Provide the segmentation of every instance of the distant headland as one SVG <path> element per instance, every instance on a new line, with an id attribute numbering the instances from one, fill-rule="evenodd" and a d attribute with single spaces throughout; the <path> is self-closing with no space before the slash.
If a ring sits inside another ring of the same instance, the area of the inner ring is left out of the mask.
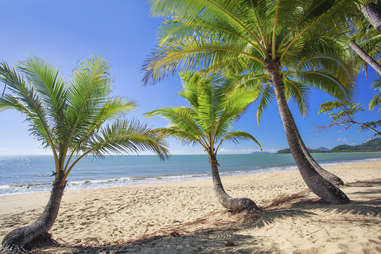
<path id="1" fill-rule="evenodd" d="M 312 153 L 327 153 L 348 152 L 380 152 L 381 150 L 381 138 L 376 138 L 362 144 L 353 146 L 351 145 L 340 145 L 333 147 L 335 148 L 330 149 L 323 147 L 316 149 L 310 149 L 308 150 Z M 276 152 L 279 154 L 288 153 L 290 153 L 290 149 L 288 148 L 286 149 L 282 149 Z"/>

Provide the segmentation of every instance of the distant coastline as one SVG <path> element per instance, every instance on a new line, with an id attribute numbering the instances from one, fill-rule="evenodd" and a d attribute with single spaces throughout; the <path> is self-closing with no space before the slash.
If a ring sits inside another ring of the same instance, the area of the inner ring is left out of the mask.
<path id="1" fill-rule="evenodd" d="M 331 149 L 325 148 L 312 149 L 308 149 L 310 153 L 330 153 L 351 152 L 381 152 L 381 138 L 376 138 L 359 145 L 338 145 Z M 278 151 L 277 150 L 277 154 L 281 154 L 290 153 L 290 149 L 288 148 L 286 149 L 282 149 Z"/>

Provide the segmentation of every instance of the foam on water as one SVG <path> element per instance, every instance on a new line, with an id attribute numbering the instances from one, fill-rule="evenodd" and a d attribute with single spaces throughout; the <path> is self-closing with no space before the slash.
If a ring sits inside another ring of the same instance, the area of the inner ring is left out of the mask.
<path id="1" fill-rule="evenodd" d="M 154 156 L 111 156 L 103 160 L 86 159 L 75 169 L 69 177 L 67 189 L 80 189 L 99 188 L 168 182 L 185 181 L 210 177 L 207 157 L 202 155 L 190 156 L 173 156 L 164 163 Z M 30 156 L 0 157 L 0 195 L 18 194 L 32 192 L 50 191 L 54 178 L 51 174 L 51 166 L 54 160 L 49 156 Z M 271 172 L 295 169 L 295 165 L 291 156 L 282 154 L 248 154 L 244 155 L 219 155 L 220 171 L 221 176 L 244 175 L 255 173 Z M 324 166 L 351 163 L 361 161 L 370 161 L 381 160 L 381 153 L 343 153 L 341 154 L 316 154 L 312 155 Z"/>

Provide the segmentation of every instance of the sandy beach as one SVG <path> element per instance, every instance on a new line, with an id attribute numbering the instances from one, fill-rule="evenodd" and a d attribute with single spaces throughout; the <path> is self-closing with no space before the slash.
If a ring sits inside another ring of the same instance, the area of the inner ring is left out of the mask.
<path id="1" fill-rule="evenodd" d="M 58 219 L 50 232 L 61 246 L 41 248 L 34 253 L 295 253 L 381 253 L 381 160 L 329 166 L 324 167 L 342 178 L 347 185 L 341 189 L 354 201 L 346 205 L 329 205 L 317 201 L 317 196 L 307 191 L 298 171 L 294 170 L 237 176 L 226 177 L 222 179 L 227 192 L 235 197 L 249 197 L 264 209 L 263 213 L 254 217 L 243 214 L 231 214 L 223 209 L 214 196 L 210 179 L 180 182 L 97 189 L 71 190 L 65 192 Z M 41 213 L 50 193 L 36 193 L 0 196 L 0 240 L 11 230 L 34 220 Z"/>

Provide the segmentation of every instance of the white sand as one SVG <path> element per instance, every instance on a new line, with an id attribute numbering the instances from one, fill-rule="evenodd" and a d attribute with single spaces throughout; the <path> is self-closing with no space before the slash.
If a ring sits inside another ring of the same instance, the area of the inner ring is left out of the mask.
<path id="1" fill-rule="evenodd" d="M 267 207 L 259 218 L 244 223 L 243 215 L 231 215 L 220 206 L 213 194 L 211 179 L 171 183 L 99 189 L 73 190 L 65 192 L 58 219 L 51 231 L 55 240 L 67 246 L 47 249 L 45 253 L 71 253 L 73 246 L 91 246 L 95 247 L 106 246 L 111 250 L 125 249 L 124 253 L 292 253 L 381 253 L 381 161 L 371 161 L 325 167 L 330 171 L 338 175 L 347 183 L 359 181 L 372 181 L 371 183 L 342 188 L 354 202 L 350 204 L 338 206 L 333 205 L 301 203 L 299 201 L 317 199 L 311 192 L 305 197 L 276 206 L 268 207 L 272 200 L 280 195 L 291 195 L 306 189 L 298 171 L 294 170 L 223 178 L 226 191 L 234 197 L 248 197 L 254 200 L 258 205 Z M 38 217 L 48 199 L 49 193 L 33 193 L 16 195 L 0 196 L 0 240 L 12 229 L 26 224 Z M 130 243 L 141 239 L 151 239 L 143 243 Z M 168 236 L 157 239 L 151 237 L 158 236 Z M 124 247 L 109 247 L 118 244 Z"/>

